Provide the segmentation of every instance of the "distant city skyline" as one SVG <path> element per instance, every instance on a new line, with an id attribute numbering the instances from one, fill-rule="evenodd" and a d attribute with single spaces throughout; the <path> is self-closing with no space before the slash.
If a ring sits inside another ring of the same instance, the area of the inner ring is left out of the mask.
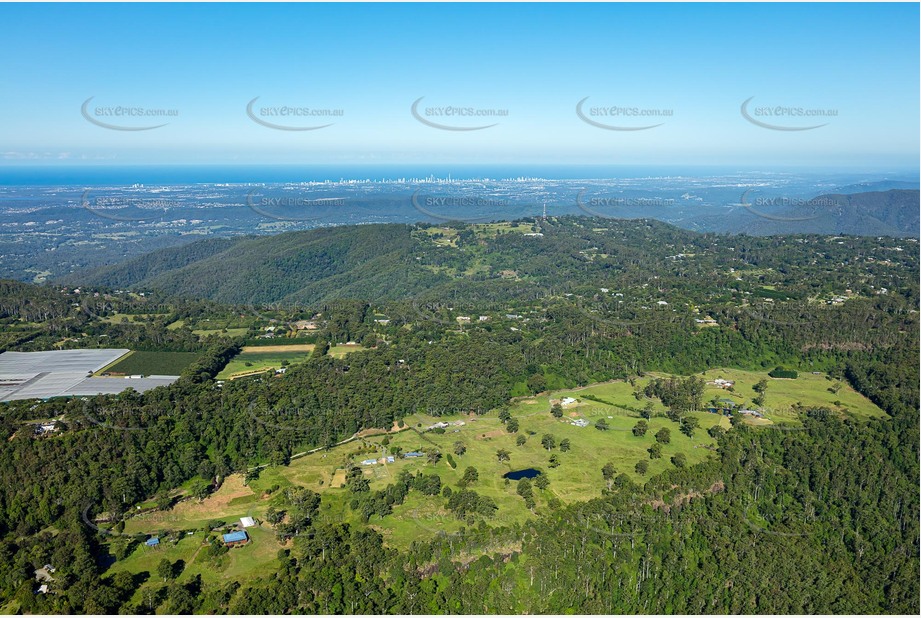
<path id="1" fill-rule="evenodd" d="M 701 166 L 917 169 L 919 153 L 919 6 L 915 4 L 531 4 L 189 4 L 1 5 L 0 18 L 8 27 L 0 46 L 5 60 L 0 67 L 0 166 L 151 165 L 591 165 Z"/>

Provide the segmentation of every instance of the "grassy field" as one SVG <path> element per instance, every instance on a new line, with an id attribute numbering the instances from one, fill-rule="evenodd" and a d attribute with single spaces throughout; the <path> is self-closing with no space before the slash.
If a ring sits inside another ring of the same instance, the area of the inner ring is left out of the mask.
<path id="1" fill-rule="evenodd" d="M 823 406 L 858 418 L 885 417 L 885 412 L 845 383 L 841 383 L 837 395 L 829 390 L 836 385 L 837 381 L 828 379 L 826 374 L 814 374 L 801 371 L 797 379 L 774 379 L 763 373 L 732 369 L 714 369 L 698 374 L 708 381 L 721 378 L 735 382 L 733 393 L 714 387 L 708 387 L 703 400 L 708 401 L 714 396 L 733 399 L 737 403 L 750 403 L 756 394 L 752 387 L 761 379 L 766 379 L 768 383 L 764 407 L 765 416 L 770 420 L 783 423 L 797 422 L 792 409 L 794 405 L 798 403 L 804 406 Z"/>
<path id="2" fill-rule="evenodd" d="M 144 314 L 122 314 L 118 313 L 101 319 L 104 322 L 114 324 L 127 324 L 144 322 L 153 317 L 162 317 L 167 314 L 154 314 L 150 313 Z"/>
<path id="3" fill-rule="evenodd" d="M 414 414 L 404 419 L 405 427 L 360 438 L 334 448 L 293 459 L 288 466 L 267 467 L 247 487 L 238 474 L 228 478 L 219 491 L 203 501 L 186 500 L 169 511 L 135 517 L 126 524 L 125 533 L 149 533 L 203 528 L 209 521 L 222 520 L 231 523 L 243 516 L 261 517 L 278 494 L 268 495 L 271 487 L 303 486 L 323 494 L 320 519 L 360 523 L 348 506 L 349 494 L 342 486 L 347 468 L 368 458 L 378 458 L 395 446 L 406 452 L 437 448 L 445 456 L 434 465 L 425 458 L 396 458 L 395 462 L 361 467 L 373 490 L 382 489 L 394 481 L 401 470 L 439 474 L 443 483 L 455 489 L 467 465 L 478 469 L 479 481 L 470 488 L 493 499 L 499 508 L 491 526 L 522 522 L 532 515 L 516 492 L 516 483 L 504 480 L 505 472 L 533 467 L 542 470 L 551 482 L 547 490 L 535 489 L 538 514 L 547 509 L 551 498 L 566 503 L 599 497 L 605 484 L 600 470 L 607 462 L 638 483 L 672 467 L 671 457 L 682 452 L 690 466 L 716 456 L 707 429 L 716 424 L 729 428 L 729 418 L 706 412 L 693 412 L 700 424 L 691 438 L 681 433 L 675 423 L 662 416 L 652 416 L 647 433 L 639 438 L 630 431 L 640 417 L 631 408 L 642 408 L 646 402 L 636 400 L 629 382 L 614 381 L 577 389 L 565 390 L 513 400 L 510 411 L 519 424 L 518 433 L 509 433 L 494 411 L 484 415 L 458 415 L 443 417 Z M 801 375 L 797 380 L 768 379 L 765 425 L 796 422 L 791 405 L 822 405 L 863 418 L 883 415 L 881 410 L 845 385 L 835 395 L 827 390 L 833 383 L 823 375 Z M 405 548 L 415 540 L 444 532 L 451 533 L 466 525 L 443 507 L 446 500 L 413 493 L 387 517 L 372 517 L 370 524 L 383 535 L 388 545 Z M 756 395 L 751 387 L 767 374 L 721 368 L 700 375 L 709 381 L 719 377 L 735 381 L 735 393 L 708 386 L 704 398 L 731 398 L 741 404 Z M 268 526 L 255 531 L 253 544 L 230 552 L 259 570 L 261 551 L 270 556 L 280 547 Z M 648 452 L 660 427 L 670 429 L 670 443 L 662 445 L 662 458 L 650 459 Z M 195 552 L 205 534 L 197 532 L 192 538 L 180 540 L 173 550 L 181 557 Z M 127 561 L 118 563 L 119 568 L 141 568 L 151 550 L 141 546 Z M 571 449 L 563 453 L 559 446 L 549 451 L 540 444 L 543 434 L 552 434 L 557 444 L 568 438 Z M 571 396 L 577 402 L 564 406 L 564 417 L 556 420 L 549 411 L 552 403 Z M 442 433 L 425 430 L 438 421 L 457 422 Z M 638 461 L 646 461 L 650 467 L 644 476 L 633 469 Z M 594 422 L 603 418 L 611 428 L 605 432 L 594 428 Z M 495 453 L 502 448 L 511 454 L 509 461 L 500 462 Z M 571 421 L 582 418 L 591 422 L 588 427 L 573 426 Z M 467 448 L 463 456 L 454 454 L 456 441 Z M 654 399 L 654 414 L 664 413 L 664 407 Z M 549 466 L 551 454 L 561 461 L 556 469 Z M 656 375 L 636 380 L 640 389 Z M 453 469 L 446 458 L 450 452 L 457 465 Z M 516 442 L 519 434 L 527 439 L 520 447 Z M 232 563 L 221 573 L 237 568 Z"/>
<path id="4" fill-rule="evenodd" d="M 233 358 L 217 376 L 217 379 L 230 379 L 264 371 L 281 368 L 283 361 L 294 364 L 307 360 L 315 346 L 311 344 L 296 344 L 298 345 L 244 347 L 240 354 Z"/>
<path id="5" fill-rule="evenodd" d="M 340 345 L 331 346 L 328 353 L 332 357 L 341 359 L 349 353 L 366 349 L 362 346 L 358 344 L 342 344 Z"/>
<path id="6" fill-rule="evenodd" d="M 196 335 L 200 337 L 205 337 L 213 335 L 220 335 L 228 337 L 240 337 L 245 335 L 250 330 L 244 327 L 242 328 L 230 328 L 222 329 L 224 328 L 212 329 L 198 329 L 191 331 Z"/>
<path id="7" fill-rule="evenodd" d="M 252 541 L 245 545 L 232 548 L 225 554 L 215 559 L 206 559 L 203 550 L 209 541 L 219 537 L 219 532 L 212 533 L 199 530 L 189 534 L 184 533 L 171 538 L 162 538 L 159 546 L 152 548 L 146 547 L 142 541 L 127 558 L 113 564 L 105 575 L 111 575 L 123 571 L 133 573 L 150 572 L 151 578 L 134 593 L 133 601 L 143 601 L 145 589 L 163 585 L 157 574 L 157 566 L 164 558 L 174 563 L 181 560 L 185 566 L 175 581 L 183 584 L 199 574 L 203 582 L 211 584 L 229 581 L 270 576 L 277 567 L 277 552 L 281 547 L 274 533 L 269 528 L 253 527 L 246 530 Z"/>
<path id="8" fill-rule="evenodd" d="M 102 371 L 115 374 L 138 375 L 179 375 L 183 369 L 197 359 L 198 353 L 192 352 L 153 352 L 133 351 L 112 365 L 106 367 Z"/>

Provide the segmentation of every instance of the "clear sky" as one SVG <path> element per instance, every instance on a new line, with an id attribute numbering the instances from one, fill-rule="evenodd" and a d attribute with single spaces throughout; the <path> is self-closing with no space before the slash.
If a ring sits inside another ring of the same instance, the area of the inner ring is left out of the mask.
<path id="1" fill-rule="evenodd" d="M 915 4 L 427 4 L 224 4 L 71 5 L 1 4 L 0 57 L 0 164 L 320 163 L 594 163 L 917 167 L 919 155 L 919 6 Z M 258 117 L 285 126 L 333 125 L 314 131 L 282 131 L 262 126 L 246 115 L 246 104 L 257 96 L 254 115 L 264 106 L 342 110 L 341 117 Z M 428 108 L 449 106 L 507 110 L 509 115 L 490 119 L 427 115 Z M 170 118 L 104 117 L 95 109 L 118 106 L 178 110 Z M 609 106 L 658 110 L 671 115 L 654 118 L 592 114 Z M 820 118 L 763 114 L 778 106 L 834 111 L 836 115 Z M 147 131 L 119 131 L 101 127 L 82 116 L 81 105 L 92 96 L 88 115 L 101 122 L 126 127 L 168 125 Z M 412 116 L 411 105 L 422 96 L 417 113 L 432 122 L 459 128 L 499 123 L 478 131 L 447 131 L 430 126 Z M 583 115 L 596 122 L 626 129 L 663 123 L 652 129 L 629 131 L 601 129 L 578 117 L 575 106 L 584 98 Z M 806 131 L 771 130 L 746 119 L 739 108 L 752 96 L 747 112 L 754 119 L 776 127 L 826 126 Z"/>

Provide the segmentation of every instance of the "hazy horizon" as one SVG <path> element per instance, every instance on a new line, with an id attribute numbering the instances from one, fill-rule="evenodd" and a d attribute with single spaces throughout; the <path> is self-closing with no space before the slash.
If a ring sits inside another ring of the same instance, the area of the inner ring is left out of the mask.
<path id="1" fill-rule="evenodd" d="M 372 5 L 350 4 L 231 4 L 216 17 L 207 4 L 59 5 L 2 5 L 0 13 L 9 30 L 0 47 L 12 61 L 0 68 L 7 95 L 0 103 L 2 131 L 0 166 L 41 164 L 194 165 L 319 164 L 344 165 L 592 165 L 898 168 L 917 169 L 919 144 L 918 4 L 547 4 L 528 6 L 502 4 Z"/>

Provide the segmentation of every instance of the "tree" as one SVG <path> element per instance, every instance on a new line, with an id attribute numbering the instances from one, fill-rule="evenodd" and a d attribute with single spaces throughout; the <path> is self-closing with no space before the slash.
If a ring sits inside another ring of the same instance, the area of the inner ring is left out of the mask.
<path id="1" fill-rule="evenodd" d="M 605 431 L 609 429 L 609 425 L 605 419 L 599 419 L 594 425 L 596 429 L 603 431 Z"/>
<path id="2" fill-rule="evenodd" d="M 518 481 L 516 491 L 525 501 L 526 506 L 532 509 L 535 505 L 530 479 L 524 478 Z"/>
<path id="3" fill-rule="evenodd" d="M 651 419 L 654 408 L 654 404 L 649 400 L 645 405 L 643 409 L 640 413 L 642 418 L 647 420 Z"/>
<path id="4" fill-rule="evenodd" d="M 644 475 L 647 473 L 649 465 L 647 461 L 643 460 L 637 462 L 635 466 L 635 470 L 637 474 Z"/>
<path id="5" fill-rule="evenodd" d="M 561 418 L 564 413 L 563 409 L 560 403 L 554 403 L 551 407 L 551 413 L 553 417 L 557 418 Z"/>
<path id="6" fill-rule="evenodd" d="M 534 485 L 542 490 L 546 490 L 549 486 L 549 478 L 544 474 L 539 474 L 534 480 Z"/>
<path id="7" fill-rule="evenodd" d="M 546 377 L 541 373 L 535 373 L 529 377 L 527 381 L 527 385 L 530 391 L 535 394 L 542 392 L 547 389 Z"/>
<path id="8" fill-rule="evenodd" d="M 275 526 L 283 520 L 285 516 L 285 512 L 283 511 L 276 510 L 275 507 L 270 506 L 265 513 L 265 518 L 271 525 Z"/>
<path id="9" fill-rule="evenodd" d="M 679 468 L 685 468 L 687 461 L 686 456 L 682 453 L 678 453 L 671 457 L 672 464 Z"/>
<path id="10" fill-rule="evenodd" d="M 194 496 L 200 500 L 204 500 L 210 493 L 211 489 L 210 483 L 201 478 L 197 478 L 192 481 L 189 490 L 190 494 Z"/>
<path id="11" fill-rule="evenodd" d="M 173 579 L 175 572 L 173 565 L 167 558 L 162 558 L 158 564 L 157 569 L 157 574 L 164 582 Z"/>
<path id="12" fill-rule="evenodd" d="M 532 494 L 531 481 L 527 478 L 523 478 L 518 481 L 516 489 L 516 493 L 521 496 L 524 497 Z"/>
<path id="13" fill-rule="evenodd" d="M 370 482 L 365 478 L 361 469 L 354 465 L 348 472 L 346 476 L 346 485 L 352 493 L 362 493 L 370 491 Z"/>
<path id="14" fill-rule="evenodd" d="M 571 447 L 571 443 L 569 439 L 565 438 L 560 441 L 559 447 L 562 452 L 567 452 L 569 451 Z"/>
<path id="15" fill-rule="evenodd" d="M 691 416 L 687 416 L 682 418 L 680 422 L 680 431 L 689 437 L 693 437 L 694 430 L 699 426 L 699 420 L 695 417 Z"/>
<path id="16" fill-rule="evenodd" d="M 465 444 L 459 440 L 454 443 L 454 453 L 459 456 L 465 455 L 467 449 Z"/>
<path id="17" fill-rule="evenodd" d="M 435 465 L 439 462 L 442 457 L 442 455 L 439 450 L 435 449 L 430 449 L 432 450 L 427 451 L 427 458 L 429 462 L 433 465 Z"/>
<path id="18" fill-rule="evenodd" d="M 647 433 L 648 427 L 648 423 L 644 420 L 640 420 L 635 425 L 632 430 L 633 435 L 637 437 L 642 437 Z"/>
<path id="19" fill-rule="evenodd" d="M 459 484 L 463 487 L 466 487 L 477 482 L 478 480 L 478 470 L 474 467 L 468 466 L 465 470 L 461 480 Z"/>
<path id="20" fill-rule="evenodd" d="M 609 462 L 604 465 L 602 469 L 602 475 L 605 481 L 609 481 L 613 479 L 617 473 L 615 468 L 613 464 Z"/>
<path id="21" fill-rule="evenodd" d="M 169 492 L 162 491 L 157 494 L 156 499 L 156 505 L 157 509 L 161 510 L 165 510 L 170 507 L 172 503 L 172 499 L 168 493 Z"/>
<path id="22" fill-rule="evenodd" d="M 502 408 L 499 412 L 498 417 L 501 422 L 505 423 L 511 418 L 511 414 L 509 408 Z"/>
<path id="23" fill-rule="evenodd" d="M 722 426 L 718 425 L 714 425 L 708 428 L 707 432 L 713 439 L 718 440 L 725 434 L 725 430 Z"/>
<path id="24" fill-rule="evenodd" d="M 519 434 L 516 439 L 516 445 L 520 447 L 520 446 L 524 445 L 527 441 L 527 439 L 523 434 Z"/>
<path id="25" fill-rule="evenodd" d="M 549 464 L 548 464 L 550 468 L 555 468 L 559 466 L 560 464 L 559 458 L 557 454 L 552 454 L 549 459 Z"/>
<path id="26" fill-rule="evenodd" d="M 510 433 L 514 433 L 518 432 L 519 428 L 519 424 L 518 419 L 512 418 L 507 421 L 506 426 L 506 430 Z"/>
<path id="27" fill-rule="evenodd" d="M 670 444 L 670 430 L 667 428 L 662 428 L 655 434 L 655 438 L 658 443 L 663 444 Z"/>
<path id="28" fill-rule="evenodd" d="M 768 383 L 766 379 L 762 379 L 752 387 L 754 391 L 760 394 L 764 394 L 768 387 Z"/>
<path id="29" fill-rule="evenodd" d="M 499 462 L 506 461 L 510 461 L 510 452 L 504 449 L 500 449 L 496 451 L 496 455 Z"/>
<path id="30" fill-rule="evenodd" d="M 555 437 L 550 434 L 543 434 L 541 441 L 542 446 L 548 451 L 554 449 L 556 445 Z"/>
<path id="31" fill-rule="evenodd" d="M 662 454 L 662 450 L 660 442 L 656 442 L 647 450 L 649 453 L 651 459 L 656 459 L 661 458 Z"/>

